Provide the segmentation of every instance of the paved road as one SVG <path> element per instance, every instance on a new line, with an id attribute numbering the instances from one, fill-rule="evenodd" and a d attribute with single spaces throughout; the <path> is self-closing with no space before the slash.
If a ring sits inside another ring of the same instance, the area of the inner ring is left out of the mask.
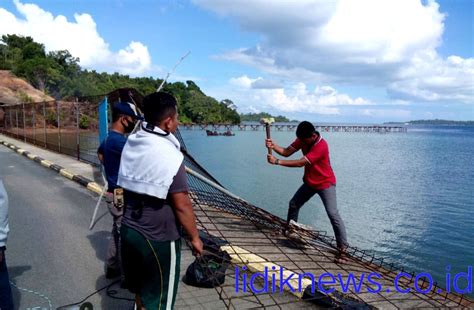
<path id="1" fill-rule="evenodd" d="M 112 282 L 104 278 L 104 262 L 111 223 L 111 218 L 106 211 L 106 206 L 102 205 L 98 216 L 105 215 L 91 232 L 87 228 L 97 199 L 95 195 L 78 185 L 4 147 L 0 147 L 0 176 L 4 181 L 10 200 L 9 212 L 10 222 L 10 233 L 8 241 L 7 259 L 11 280 L 19 287 L 39 292 L 49 298 L 54 309 L 62 305 L 79 301 L 91 293 Z M 17 309 L 49 308 L 46 300 L 32 293 L 13 288 L 14 301 Z M 133 303 L 128 301 L 115 300 L 107 296 L 107 292 L 103 291 L 87 300 L 93 304 L 95 309 L 133 309 Z M 131 298 L 129 293 L 114 286 L 119 296 Z"/>

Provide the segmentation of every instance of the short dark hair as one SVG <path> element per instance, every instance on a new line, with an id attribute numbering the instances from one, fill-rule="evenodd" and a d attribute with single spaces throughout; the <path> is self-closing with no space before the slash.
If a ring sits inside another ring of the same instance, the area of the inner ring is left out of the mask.
<path id="1" fill-rule="evenodd" d="M 315 128 L 313 124 L 307 121 L 303 121 L 297 126 L 296 133 L 297 138 L 302 139 L 310 138 L 316 131 Z"/>
<path id="2" fill-rule="evenodd" d="M 114 123 L 120 119 L 120 117 L 125 116 L 125 115 L 117 111 L 114 111 L 113 109 L 112 114 L 112 122 Z"/>
<path id="3" fill-rule="evenodd" d="M 173 116 L 177 111 L 177 102 L 176 98 L 172 95 L 167 93 L 161 92 L 156 92 L 146 96 L 143 100 L 144 114 L 145 119 L 147 122 L 156 126 L 161 122 L 168 117 Z"/>

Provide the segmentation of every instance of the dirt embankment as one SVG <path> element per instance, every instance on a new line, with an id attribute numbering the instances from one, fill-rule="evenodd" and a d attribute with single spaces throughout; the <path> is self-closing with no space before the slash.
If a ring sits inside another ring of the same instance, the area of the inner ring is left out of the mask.
<path id="1" fill-rule="evenodd" d="M 7 105 L 18 104 L 24 102 L 34 102 L 49 101 L 54 99 L 39 90 L 36 89 L 24 80 L 19 78 L 14 75 L 9 71 L 5 70 L 0 70 L 0 105 Z"/>

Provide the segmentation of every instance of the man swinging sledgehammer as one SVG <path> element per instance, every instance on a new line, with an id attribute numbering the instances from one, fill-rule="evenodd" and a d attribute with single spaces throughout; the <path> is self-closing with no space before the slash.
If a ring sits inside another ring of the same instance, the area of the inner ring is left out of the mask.
<path id="1" fill-rule="evenodd" d="M 304 167 L 303 185 L 299 188 L 290 201 L 289 206 L 287 220 L 287 225 L 289 225 L 291 220 L 297 221 L 300 208 L 311 198 L 316 194 L 319 195 L 324 205 L 334 231 L 337 244 L 338 252 L 335 263 L 347 263 L 347 249 L 348 245 L 344 223 L 338 212 L 336 198 L 336 179 L 330 163 L 328 144 L 310 122 L 304 121 L 298 125 L 296 132 L 297 139 L 290 145 L 286 148 L 276 145 L 267 134 L 266 146 L 269 150 L 273 150 L 282 156 L 289 157 L 297 151 L 301 149 L 304 156 L 300 159 L 296 160 L 280 160 L 276 158 L 269 152 L 267 159 L 270 164 L 279 165 L 289 167 Z"/>

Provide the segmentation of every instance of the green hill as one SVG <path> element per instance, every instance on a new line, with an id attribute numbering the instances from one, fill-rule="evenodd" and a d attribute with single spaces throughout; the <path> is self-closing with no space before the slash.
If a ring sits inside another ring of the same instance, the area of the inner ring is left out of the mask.
<path id="1" fill-rule="evenodd" d="M 268 113 L 264 112 L 260 112 L 262 113 L 253 113 L 241 114 L 240 117 L 241 121 L 260 121 L 260 119 L 264 118 L 268 118 L 272 117 L 274 118 L 276 122 L 290 122 L 290 120 L 284 116 L 278 115 L 280 116 L 273 116 Z"/>
<path id="2" fill-rule="evenodd" d="M 474 125 L 474 121 L 461 121 L 447 120 L 439 119 L 436 119 L 432 120 L 413 120 L 408 123 L 411 124 L 416 125 L 414 124 L 423 125 L 463 125 L 472 126 Z"/>
<path id="3" fill-rule="evenodd" d="M 46 52 L 43 44 L 35 42 L 31 37 L 25 37 L 14 35 L 3 35 L 0 44 L 0 70 L 9 70 L 16 76 L 24 79 L 37 89 L 46 94 L 57 99 L 65 98 L 104 95 L 118 88 L 131 87 L 137 89 L 141 94 L 145 95 L 155 91 L 163 80 L 150 77 L 133 77 L 116 73 L 111 74 L 82 69 L 79 64 L 79 59 L 74 57 L 66 50 Z M 180 121 L 184 123 L 240 123 L 240 117 L 232 101 L 227 99 L 220 102 L 204 93 L 192 80 L 185 82 L 165 83 L 163 91 L 171 93 L 178 99 L 179 107 Z"/>
<path id="4" fill-rule="evenodd" d="M 459 121 L 449 120 L 437 119 L 434 119 L 430 120 L 414 120 L 406 122 L 388 122 L 384 124 L 401 124 L 420 125 L 453 125 L 470 126 L 474 126 L 474 121 Z"/>

